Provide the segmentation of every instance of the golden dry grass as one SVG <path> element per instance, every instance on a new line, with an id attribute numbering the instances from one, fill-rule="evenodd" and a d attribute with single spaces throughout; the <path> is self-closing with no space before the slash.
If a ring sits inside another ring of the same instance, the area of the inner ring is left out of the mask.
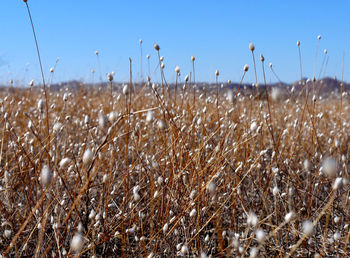
<path id="1" fill-rule="evenodd" d="M 49 138 L 47 134 L 45 111 L 41 112 L 38 102 L 44 96 L 39 89 L 19 89 L 1 93 L 1 132 L 0 247 L 1 253 L 11 256 L 64 256 L 78 253 L 83 256 L 149 256 L 201 255 L 214 256 L 247 256 L 256 254 L 265 257 L 293 255 L 308 256 L 318 253 L 323 256 L 345 256 L 349 251 L 349 198 L 348 177 L 350 116 L 348 97 L 344 96 L 341 111 L 339 97 L 335 94 L 326 99 L 319 99 L 315 102 L 293 94 L 288 97 L 270 101 L 270 115 L 265 100 L 257 101 L 254 94 L 240 94 L 229 104 L 225 92 L 221 91 L 218 108 L 216 104 L 216 94 L 208 92 L 206 100 L 198 91 L 195 101 L 189 84 L 185 93 L 177 95 L 177 106 L 173 105 L 172 93 L 163 98 L 157 96 L 149 84 L 142 89 L 137 89 L 135 94 L 126 97 L 118 90 L 113 91 L 113 111 L 109 89 L 84 88 L 69 91 L 68 101 L 63 100 L 64 91 L 48 91 Z M 330 177 L 320 168 L 326 157 L 332 157 L 337 163 L 336 177 Z M 304 235 L 302 225 L 304 221 L 314 222 L 313 233 Z M 50 170 L 48 185 L 43 184 L 42 169 L 46 164 Z M 74 235 L 81 236 L 82 249 L 70 243 Z M 83 156 L 87 149 L 93 150 L 93 157 L 84 161 Z M 59 164 L 63 158 L 70 158 L 69 163 L 63 167 Z M 286 222 L 285 217 L 289 212 L 294 218 Z M 339 176 L 337 189 L 332 189 Z M 86 115 L 91 119 L 85 124 Z M 127 104 L 131 100 L 130 111 Z"/>

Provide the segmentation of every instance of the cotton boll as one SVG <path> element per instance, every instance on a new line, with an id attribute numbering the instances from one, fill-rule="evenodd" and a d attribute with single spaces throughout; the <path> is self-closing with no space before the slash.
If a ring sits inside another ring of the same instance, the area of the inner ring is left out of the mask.
<path id="1" fill-rule="evenodd" d="M 153 111 L 149 110 L 147 113 L 146 118 L 146 123 L 151 123 L 154 119 L 154 115 Z"/>
<path id="2" fill-rule="evenodd" d="M 312 222 L 307 220 L 308 221 L 304 221 L 302 225 L 303 231 L 304 234 L 308 236 L 310 236 L 312 234 L 313 230 L 313 226 Z"/>
<path id="3" fill-rule="evenodd" d="M 255 47 L 253 43 L 251 42 L 249 45 L 250 52 L 251 50 L 253 52 L 255 49 Z"/>
<path id="4" fill-rule="evenodd" d="M 166 129 L 166 125 L 164 121 L 162 120 L 158 120 L 158 121 L 157 125 L 160 130 L 162 130 Z"/>
<path id="5" fill-rule="evenodd" d="M 258 218 L 255 214 L 254 212 L 250 212 L 248 215 L 247 220 L 248 227 L 249 226 L 255 227 L 258 223 Z"/>
<path id="6" fill-rule="evenodd" d="M 128 95 L 129 93 L 129 89 L 128 85 L 124 85 L 122 91 L 124 95 Z"/>
<path id="7" fill-rule="evenodd" d="M 46 165 L 44 165 L 42 169 L 41 176 L 40 175 L 41 183 L 45 186 L 46 186 L 50 184 L 52 179 L 52 174 L 48 166 Z"/>
<path id="8" fill-rule="evenodd" d="M 73 237 L 71 241 L 71 247 L 74 252 L 79 253 L 81 250 L 84 244 L 83 238 L 81 234 L 80 233 L 76 233 Z"/>
<path id="9" fill-rule="evenodd" d="M 332 178 L 336 177 L 337 173 L 337 164 L 335 160 L 333 158 L 329 157 L 322 162 L 322 166 L 323 170 L 322 170 L 328 177 Z"/>
<path id="10" fill-rule="evenodd" d="M 63 158 L 60 162 L 59 164 L 60 168 L 64 169 L 68 166 L 71 161 L 71 159 L 67 158 Z"/>
<path id="11" fill-rule="evenodd" d="M 188 253 L 188 249 L 187 245 L 183 245 L 181 248 L 181 254 L 184 255 Z"/>
<path id="12" fill-rule="evenodd" d="M 250 127 L 250 131 L 253 133 L 256 131 L 257 127 L 257 123 L 254 121 L 253 121 Z"/>
<path id="13" fill-rule="evenodd" d="M 279 88 L 274 87 L 271 92 L 271 98 L 275 101 L 276 101 L 280 98 L 281 92 Z"/>
<path id="14" fill-rule="evenodd" d="M 85 164 L 89 164 L 93 159 L 93 154 L 91 150 L 89 149 L 88 149 L 84 152 L 83 159 L 83 163 Z"/>
<path id="15" fill-rule="evenodd" d="M 266 234 L 264 230 L 260 229 L 259 228 L 256 232 L 256 237 L 258 242 L 260 243 L 264 243 L 266 236 Z"/>
<path id="16" fill-rule="evenodd" d="M 288 223 L 292 221 L 295 217 L 295 213 L 291 211 L 292 212 L 290 212 L 285 215 L 285 219 L 284 217 L 286 223 Z"/>
<path id="17" fill-rule="evenodd" d="M 311 162 L 307 159 L 305 159 L 303 164 L 304 168 L 306 171 L 310 171 L 312 167 L 312 166 Z"/>

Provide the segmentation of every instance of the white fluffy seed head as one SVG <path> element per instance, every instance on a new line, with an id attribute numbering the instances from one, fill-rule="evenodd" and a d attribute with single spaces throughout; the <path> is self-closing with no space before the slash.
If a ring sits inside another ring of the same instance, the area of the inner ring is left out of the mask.
<path id="1" fill-rule="evenodd" d="M 89 164 L 93 159 L 93 151 L 92 153 L 91 149 L 86 149 L 85 153 L 84 151 L 83 159 L 83 163 L 85 164 Z"/>
<path id="2" fill-rule="evenodd" d="M 232 103 L 234 99 L 234 95 L 232 90 L 230 90 L 232 89 L 228 90 L 227 95 L 227 100 L 231 103 Z"/>
<path id="3" fill-rule="evenodd" d="M 292 221 L 295 217 L 295 213 L 292 211 L 288 213 L 287 213 L 284 218 L 286 223 L 288 223 Z"/>
<path id="4" fill-rule="evenodd" d="M 50 69 L 50 73 L 53 73 L 54 72 L 54 68 L 52 66 Z"/>
<path id="5" fill-rule="evenodd" d="M 274 87 L 271 92 L 271 98 L 275 101 L 276 101 L 280 98 L 281 92 L 279 88 L 275 87 Z"/>
<path id="6" fill-rule="evenodd" d="M 249 70 L 249 65 L 247 64 L 245 64 L 243 69 L 245 73 L 246 72 Z"/>
<path id="7" fill-rule="evenodd" d="M 191 61 L 194 62 L 195 61 L 195 57 L 193 56 L 191 56 Z"/>
<path id="8" fill-rule="evenodd" d="M 147 113 L 146 118 L 146 123 L 151 123 L 154 119 L 154 115 L 153 111 L 149 110 Z"/>
<path id="9" fill-rule="evenodd" d="M 216 185 L 212 180 L 207 186 L 207 191 L 211 194 L 215 194 L 216 189 Z"/>
<path id="10" fill-rule="evenodd" d="M 44 186 L 50 185 L 49 184 L 51 183 L 52 179 L 52 174 L 48 166 L 46 165 L 44 165 L 41 172 L 41 178 L 40 176 L 41 182 Z"/>
<path id="11" fill-rule="evenodd" d="M 255 49 L 255 47 L 253 43 L 251 42 L 249 45 L 250 52 L 251 50 L 253 52 Z"/>
<path id="12" fill-rule="evenodd" d="M 266 234 L 264 230 L 262 229 L 258 229 L 256 232 L 256 238 L 258 242 L 262 244 L 263 243 L 264 243 L 266 236 Z"/>
<path id="13" fill-rule="evenodd" d="M 10 229 L 6 229 L 5 231 L 4 229 L 4 237 L 6 238 L 10 238 L 11 234 L 11 230 Z"/>
<path id="14" fill-rule="evenodd" d="M 341 236 L 342 235 L 338 232 L 340 231 L 338 231 L 334 233 L 333 238 L 336 242 L 337 241 L 340 240 Z"/>
<path id="15" fill-rule="evenodd" d="M 333 189 L 335 190 L 339 190 L 337 189 L 341 188 L 343 180 L 343 178 L 341 177 L 337 177 L 334 182 L 333 185 Z"/>
<path id="16" fill-rule="evenodd" d="M 43 113 L 44 111 L 45 105 L 45 101 L 43 99 L 39 99 L 38 104 L 37 102 L 37 107 L 40 112 Z"/>
<path id="17" fill-rule="evenodd" d="M 53 127 L 53 131 L 57 133 L 58 132 L 63 128 L 63 126 L 60 122 L 56 122 Z"/>
<path id="18" fill-rule="evenodd" d="M 116 120 L 118 116 L 119 115 L 115 112 L 113 111 L 109 113 L 108 116 L 108 120 L 112 123 L 114 123 Z"/>
<path id="19" fill-rule="evenodd" d="M 181 249 L 181 253 L 184 255 L 188 253 L 188 249 L 187 245 L 182 245 Z"/>
<path id="20" fill-rule="evenodd" d="M 219 76 L 219 70 L 216 70 L 215 72 L 215 76 Z"/>
<path id="21" fill-rule="evenodd" d="M 112 73 L 108 73 L 107 76 L 108 81 L 111 81 L 109 82 L 113 81 L 114 78 Z"/>
<path id="22" fill-rule="evenodd" d="M 178 66 L 176 66 L 175 69 L 176 74 L 179 75 L 180 73 L 180 67 Z"/>
<path id="23" fill-rule="evenodd" d="M 329 177 L 332 178 L 336 177 L 337 173 L 337 165 L 336 160 L 330 157 L 327 157 L 322 163 L 322 169 L 325 174 Z"/>
<path id="24" fill-rule="evenodd" d="M 272 191 L 274 196 L 277 196 L 279 192 L 279 189 L 276 185 L 273 189 L 273 191 Z"/>
<path id="25" fill-rule="evenodd" d="M 134 201 L 136 201 L 136 202 L 140 200 L 141 197 L 138 192 L 134 192 L 133 195 Z"/>
<path id="26" fill-rule="evenodd" d="M 163 229 L 163 234 L 166 234 L 168 230 L 169 226 L 168 227 L 168 223 L 167 223 L 163 226 L 162 231 Z"/>
<path id="27" fill-rule="evenodd" d="M 304 234 L 308 236 L 310 236 L 312 234 L 313 230 L 313 225 L 311 221 L 307 220 L 305 221 L 304 221 L 302 225 L 303 231 Z"/>
<path id="28" fill-rule="evenodd" d="M 249 213 L 247 217 L 247 222 L 248 226 L 255 227 L 258 223 L 258 218 L 254 212 L 249 212 Z"/>
<path id="29" fill-rule="evenodd" d="M 104 174 L 103 177 L 102 181 L 103 183 L 107 183 L 109 178 L 109 175 L 108 174 Z"/>
<path id="30" fill-rule="evenodd" d="M 196 209 L 194 209 L 196 208 L 192 209 L 189 215 L 191 216 L 189 217 L 194 217 L 196 214 Z"/>
<path id="31" fill-rule="evenodd" d="M 303 163 L 303 164 L 305 171 L 310 171 L 312 167 L 312 166 L 311 162 L 307 159 L 305 159 Z"/>
<path id="32" fill-rule="evenodd" d="M 165 67 L 165 65 L 162 61 L 161 65 L 161 69 L 164 69 Z"/>
<path id="33" fill-rule="evenodd" d="M 99 55 L 99 53 L 96 49 L 95 54 L 95 55 Z"/>
<path id="34" fill-rule="evenodd" d="M 71 159 L 69 158 L 64 158 L 60 161 L 59 165 L 61 169 L 65 169 L 69 164 L 71 161 Z"/>
<path id="35" fill-rule="evenodd" d="M 322 38 L 321 35 L 318 35 L 317 38 L 319 40 Z"/>
<path id="36" fill-rule="evenodd" d="M 79 233 L 75 233 L 75 234 L 72 239 L 71 242 L 71 247 L 74 252 L 79 253 L 81 250 L 84 244 L 84 240 L 81 234 Z"/>
<path id="37" fill-rule="evenodd" d="M 34 86 L 34 80 L 32 80 L 29 82 L 29 86 L 32 87 Z"/>
<path id="38" fill-rule="evenodd" d="M 158 120 L 158 121 L 157 125 L 160 130 L 164 130 L 166 127 L 166 125 L 164 121 L 162 120 Z"/>
<path id="39" fill-rule="evenodd" d="M 327 49 L 324 49 L 324 54 L 326 55 L 328 53 Z"/>
<path id="40" fill-rule="evenodd" d="M 154 44 L 153 46 L 156 51 L 159 51 L 160 49 L 159 45 L 155 43 Z"/>
<path id="41" fill-rule="evenodd" d="M 123 92 L 124 95 L 128 95 L 129 93 L 129 89 L 128 85 L 124 85 L 123 88 L 122 92 Z"/>
<path id="42" fill-rule="evenodd" d="M 63 95 L 63 101 L 67 101 L 69 96 L 69 95 L 66 91 Z"/>
<path id="43" fill-rule="evenodd" d="M 84 120 L 84 122 L 87 126 L 90 122 L 90 119 L 88 115 L 85 115 Z"/>
<path id="44" fill-rule="evenodd" d="M 264 54 L 260 54 L 260 58 L 261 62 L 264 62 L 265 60 L 264 56 L 262 55 Z"/>
<path id="45" fill-rule="evenodd" d="M 256 131 L 257 127 L 257 123 L 254 121 L 253 121 L 250 127 L 250 131 L 253 133 Z"/>
<path id="46" fill-rule="evenodd" d="M 250 258 L 254 258 L 258 256 L 258 251 L 257 247 L 252 247 L 249 254 L 251 254 L 249 256 Z"/>

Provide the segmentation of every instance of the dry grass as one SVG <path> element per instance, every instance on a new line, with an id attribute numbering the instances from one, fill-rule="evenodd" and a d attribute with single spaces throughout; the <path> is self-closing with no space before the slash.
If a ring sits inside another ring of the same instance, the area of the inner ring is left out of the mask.
<path id="1" fill-rule="evenodd" d="M 110 87 L 100 90 L 89 88 L 71 91 L 62 90 L 58 92 L 47 90 L 49 127 L 47 131 L 44 105 L 38 107 L 38 100 L 45 97 L 39 89 L 20 89 L 1 93 L 1 132 L 0 247 L 2 254 L 12 256 L 64 256 L 78 253 L 83 256 L 113 256 L 184 255 L 241 256 L 257 255 L 266 257 L 291 255 L 306 256 L 317 253 L 323 256 L 346 256 L 349 251 L 349 197 L 348 178 L 350 116 L 348 99 L 346 93 L 340 111 L 340 98 L 336 94 L 314 102 L 296 94 L 289 97 L 269 100 L 270 113 L 265 99 L 257 100 L 252 95 L 240 93 L 229 103 L 223 90 L 216 105 L 216 92 L 206 92 L 206 100 L 198 91 L 193 102 L 193 90 L 188 84 L 184 96 L 181 88 L 175 106 L 172 93 L 161 96 L 161 86 L 154 92 L 150 84 L 136 90 L 135 94 L 125 96 L 114 88 L 112 106 Z M 321 168 L 326 157 L 331 157 L 337 162 L 335 175 Z M 302 229 L 305 221 L 313 221 L 313 231 L 309 235 L 309 228 Z M 93 157 L 83 159 L 84 153 L 90 148 Z M 50 168 L 48 177 L 41 172 L 46 164 Z M 63 158 L 69 158 L 68 164 L 59 166 Z M 291 220 L 284 220 L 287 213 L 294 214 Z M 64 92 L 69 99 L 63 101 Z M 70 245 L 74 235 L 76 243 Z"/>

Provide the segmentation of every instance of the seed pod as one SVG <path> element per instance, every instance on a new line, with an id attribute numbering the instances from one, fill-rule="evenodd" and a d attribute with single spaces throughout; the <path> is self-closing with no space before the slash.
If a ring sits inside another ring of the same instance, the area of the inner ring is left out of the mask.
<path id="1" fill-rule="evenodd" d="M 107 76 L 107 78 L 110 82 L 113 81 L 113 77 L 112 73 L 108 73 Z"/>
<path id="2" fill-rule="evenodd" d="M 263 63 L 264 61 L 265 60 L 263 55 L 261 53 L 260 55 L 260 59 Z"/>
<path id="3" fill-rule="evenodd" d="M 253 43 L 250 43 L 249 45 L 249 49 L 253 52 L 255 49 L 255 47 Z"/>
<path id="4" fill-rule="evenodd" d="M 157 51 L 161 50 L 160 49 L 159 45 L 155 43 L 154 44 L 154 49 Z"/>

